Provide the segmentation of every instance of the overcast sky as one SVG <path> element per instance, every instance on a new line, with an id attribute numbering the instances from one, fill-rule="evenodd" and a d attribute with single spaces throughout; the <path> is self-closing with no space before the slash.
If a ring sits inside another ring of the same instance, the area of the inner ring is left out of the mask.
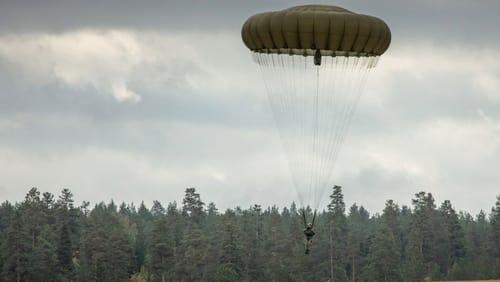
<path id="1" fill-rule="evenodd" d="M 185 187 L 196 186 L 205 202 L 214 202 L 221 208 L 259 204 L 285 206 L 296 200 L 285 158 L 266 99 L 262 78 L 240 38 L 241 24 L 253 13 L 284 8 L 301 3 L 293 1 L 9 1 L 0 1 L 0 200 L 20 201 L 31 186 L 57 194 L 63 188 L 71 188 L 77 200 L 144 202 L 181 200 Z M 432 192 L 439 203 L 449 198 L 457 209 L 476 213 L 481 209 L 489 210 L 500 191 L 500 59 L 499 55 L 500 1 L 385 1 L 321 1 L 341 6 L 356 12 L 377 16 L 385 20 L 392 30 L 392 43 L 369 80 L 334 172 L 334 183 L 343 186 L 347 204 L 360 203 L 373 212 L 380 212 L 387 198 L 409 206 L 412 195 L 421 190 Z"/>

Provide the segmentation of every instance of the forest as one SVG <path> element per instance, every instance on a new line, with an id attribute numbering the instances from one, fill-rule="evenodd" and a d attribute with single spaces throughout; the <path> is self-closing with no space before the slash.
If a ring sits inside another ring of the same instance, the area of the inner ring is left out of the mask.
<path id="1" fill-rule="evenodd" d="M 476 215 L 461 211 L 457 212 L 448 200 L 438 204 L 431 193 L 421 192 L 414 195 L 411 206 L 400 206 L 392 200 L 387 200 L 381 213 L 370 214 L 363 206 L 356 204 L 346 208 L 341 186 L 334 186 L 331 191 L 328 205 L 318 213 L 311 255 L 304 255 L 304 228 L 298 208 L 293 202 L 289 207 L 265 207 L 254 205 L 245 209 L 238 207 L 220 212 L 214 203 L 205 204 L 195 188 L 187 188 L 182 203 L 154 201 L 150 207 L 145 204 L 102 202 L 91 207 L 88 201 L 75 205 L 73 193 L 65 188 L 58 196 L 32 188 L 21 203 L 3 202 L 0 207 L 0 268 L 2 281 L 407 281 L 487 279 L 500 278 L 500 195 L 492 201 L 492 206 Z"/>

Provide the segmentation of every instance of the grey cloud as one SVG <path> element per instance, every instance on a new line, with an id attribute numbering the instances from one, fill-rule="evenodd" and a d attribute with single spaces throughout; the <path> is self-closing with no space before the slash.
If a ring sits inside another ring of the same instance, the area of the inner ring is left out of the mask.
<path id="1" fill-rule="evenodd" d="M 299 1 L 158 1 L 57 1 L 5 1 L 0 4 L 0 30 L 5 33 L 14 32 L 37 32 L 41 31 L 58 32 L 66 30 L 85 28 L 122 28 L 164 30 L 190 30 L 207 31 L 224 30 L 239 33 L 242 21 L 254 13 L 268 10 L 279 9 L 304 3 Z M 440 42 L 447 41 L 463 43 L 472 43 L 479 46 L 493 42 L 498 43 L 497 30 L 497 20 L 500 15 L 500 3 L 494 0 L 480 1 L 401 1 L 393 0 L 371 1 L 352 1 L 342 0 L 335 3 L 328 1 L 318 1 L 318 3 L 339 5 L 357 12 L 377 15 L 387 21 L 393 32 L 394 42 L 418 39 Z"/>

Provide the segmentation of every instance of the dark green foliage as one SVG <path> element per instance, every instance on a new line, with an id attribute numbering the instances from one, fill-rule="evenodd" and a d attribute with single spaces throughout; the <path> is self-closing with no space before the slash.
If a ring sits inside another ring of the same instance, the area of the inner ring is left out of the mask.
<path id="1" fill-rule="evenodd" d="M 72 258 L 73 260 L 72 246 L 70 237 L 70 233 L 68 223 L 63 223 L 59 230 L 59 237 L 57 241 L 57 252 L 58 270 L 62 275 L 68 279 L 73 278 L 73 263 Z"/>
<path id="2" fill-rule="evenodd" d="M 491 225 L 491 229 L 489 238 L 491 250 L 490 252 L 492 259 L 491 264 L 493 271 L 492 275 L 500 278 L 500 196 L 498 194 L 496 203 L 494 208 L 492 208 L 490 219 Z"/>
<path id="3" fill-rule="evenodd" d="M 2 246 L 2 258 L 4 256 L 2 276 L 3 280 L 8 281 L 23 281 L 28 279 L 29 273 L 29 261 L 32 251 L 31 238 L 27 228 L 28 224 L 23 219 L 22 213 L 19 207 L 17 208 L 9 226 L 4 232 L 5 239 Z"/>
<path id="4" fill-rule="evenodd" d="M 357 250 L 353 250 L 354 254 L 349 257 L 347 251 L 347 234 L 348 230 L 347 219 L 345 213 L 345 204 L 343 200 L 342 188 L 339 186 L 334 186 L 332 195 L 330 197 L 331 201 L 328 205 L 329 229 L 329 243 L 330 279 L 334 281 L 347 281 L 347 259 L 353 259 L 356 265 Z M 353 243 L 350 245 L 357 245 L 357 243 Z M 357 246 L 352 247 L 357 249 Z M 358 240 L 353 238 L 352 238 L 354 240 Z"/>
<path id="5" fill-rule="evenodd" d="M 370 281 L 403 281 L 401 272 L 400 235 L 400 228 L 397 219 L 399 208 L 392 200 L 386 201 L 386 205 L 382 217 L 377 230 L 370 245 L 369 253 L 367 259 L 366 269 L 363 273 L 363 280 Z"/>
<path id="6" fill-rule="evenodd" d="M 173 228 L 169 224 L 168 219 L 165 215 L 155 220 L 151 237 L 151 273 L 153 281 L 166 281 L 168 277 L 175 277 L 174 267 L 175 267 L 174 247 Z"/>
<path id="7" fill-rule="evenodd" d="M 182 212 L 185 217 L 189 218 L 191 222 L 200 224 L 205 214 L 204 209 L 204 204 L 201 200 L 200 195 L 196 192 L 195 188 L 187 188 L 185 191 L 185 196 L 183 200 Z"/>
<path id="8" fill-rule="evenodd" d="M 127 279 L 130 275 L 129 271 L 133 262 L 133 249 L 125 231 L 125 226 L 120 220 L 119 215 L 113 205 L 105 205 L 102 203 L 95 206 L 87 220 L 88 227 L 82 237 L 82 243 L 80 259 L 83 270 L 80 274 L 79 279 L 83 281 L 122 281 Z"/>
<path id="9" fill-rule="evenodd" d="M 57 264 L 58 262 L 55 243 L 58 241 L 56 233 L 51 225 L 45 225 L 42 230 L 39 236 L 37 245 L 34 249 L 32 254 L 33 260 L 31 264 L 32 276 L 33 281 L 57 281 L 61 276 L 57 274 L 64 272 L 59 270 Z"/>
<path id="10" fill-rule="evenodd" d="M 239 281 L 240 277 L 240 275 L 234 264 L 229 263 L 225 263 L 218 266 L 217 271 L 215 275 L 214 280 L 218 282 L 228 282 Z"/>
<path id="11" fill-rule="evenodd" d="M 150 209 L 143 202 L 137 208 L 132 204 L 99 203 L 90 209 L 87 201 L 75 207 L 72 193 L 65 188 L 57 199 L 50 193 L 41 193 L 35 188 L 30 190 L 23 201 L 14 205 L 7 202 L 0 205 L 0 281 L 128 281 L 131 277 L 139 281 L 389 281 L 500 279 L 500 195 L 489 215 L 482 211 L 476 217 L 464 212 L 457 213 L 448 200 L 437 206 L 432 194 L 421 192 L 415 195 L 412 208 L 398 205 L 391 200 L 387 201 L 382 214 L 371 215 L 362 206 L 354 204 L 347 211 L 341 187 L 335 185 L 326 210 L 318 212 L 314 228 L 316 235 L 313 239 L 311 255 L 304 255 L 303 220 L 295 203 L 285 208 L 253 206 L 247 209 L 233 208 L 221 213 L 212 202 L 206 206 L 194 188 L 186 189 L 181 208 L 174 202 L 163 205 L 158 201 L 153 202 Z M 313 211 L 306 207 L 307 218 L 311 219 Z"/>

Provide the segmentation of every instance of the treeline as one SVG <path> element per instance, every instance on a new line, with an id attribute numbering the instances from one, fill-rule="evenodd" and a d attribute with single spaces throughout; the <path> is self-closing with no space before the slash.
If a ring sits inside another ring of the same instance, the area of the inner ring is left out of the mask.
<path id="1" fill-rule="evenodd" d="M 297 207 L 293 204 L 285 208 L 253 206 L 247 209 L 236 208 L 220 212 L 212 202 L 206 206 L 194 188 L 187 188 L 181 206 L 173 202 L 165 206 L 156 200 L 150 209 L 142 203 L 137 207 L 132 204 L 99 203 L 91 209 L 87 201 L 76 207 L 71 192 L 65 188 L 57 199 L 50 193 L 41 193 L 35 188 L 31 189 L 22 202 L 14 204 L 5 201 L 0 207 L 0 252 L 1 280 L 6 281 L 278 281 L 421 281 L 426 279 L 455 280 L 500 278 L 500 195 L 488 216 L 483 210 L 475 217 L 465 212 L 457 213 L 448 200 L 438 206 L 430 193 L 419 192 L 412 200 L 412 207 L 400 206 L 388 199 L 382 214 L 370 215 L 366 209 L 355 204 L 346 210 L 341 188 L 337 185 L 333 190 L 327 208 L 318 214 L 311 255 L 304 255 L 303 226 Z"/>

